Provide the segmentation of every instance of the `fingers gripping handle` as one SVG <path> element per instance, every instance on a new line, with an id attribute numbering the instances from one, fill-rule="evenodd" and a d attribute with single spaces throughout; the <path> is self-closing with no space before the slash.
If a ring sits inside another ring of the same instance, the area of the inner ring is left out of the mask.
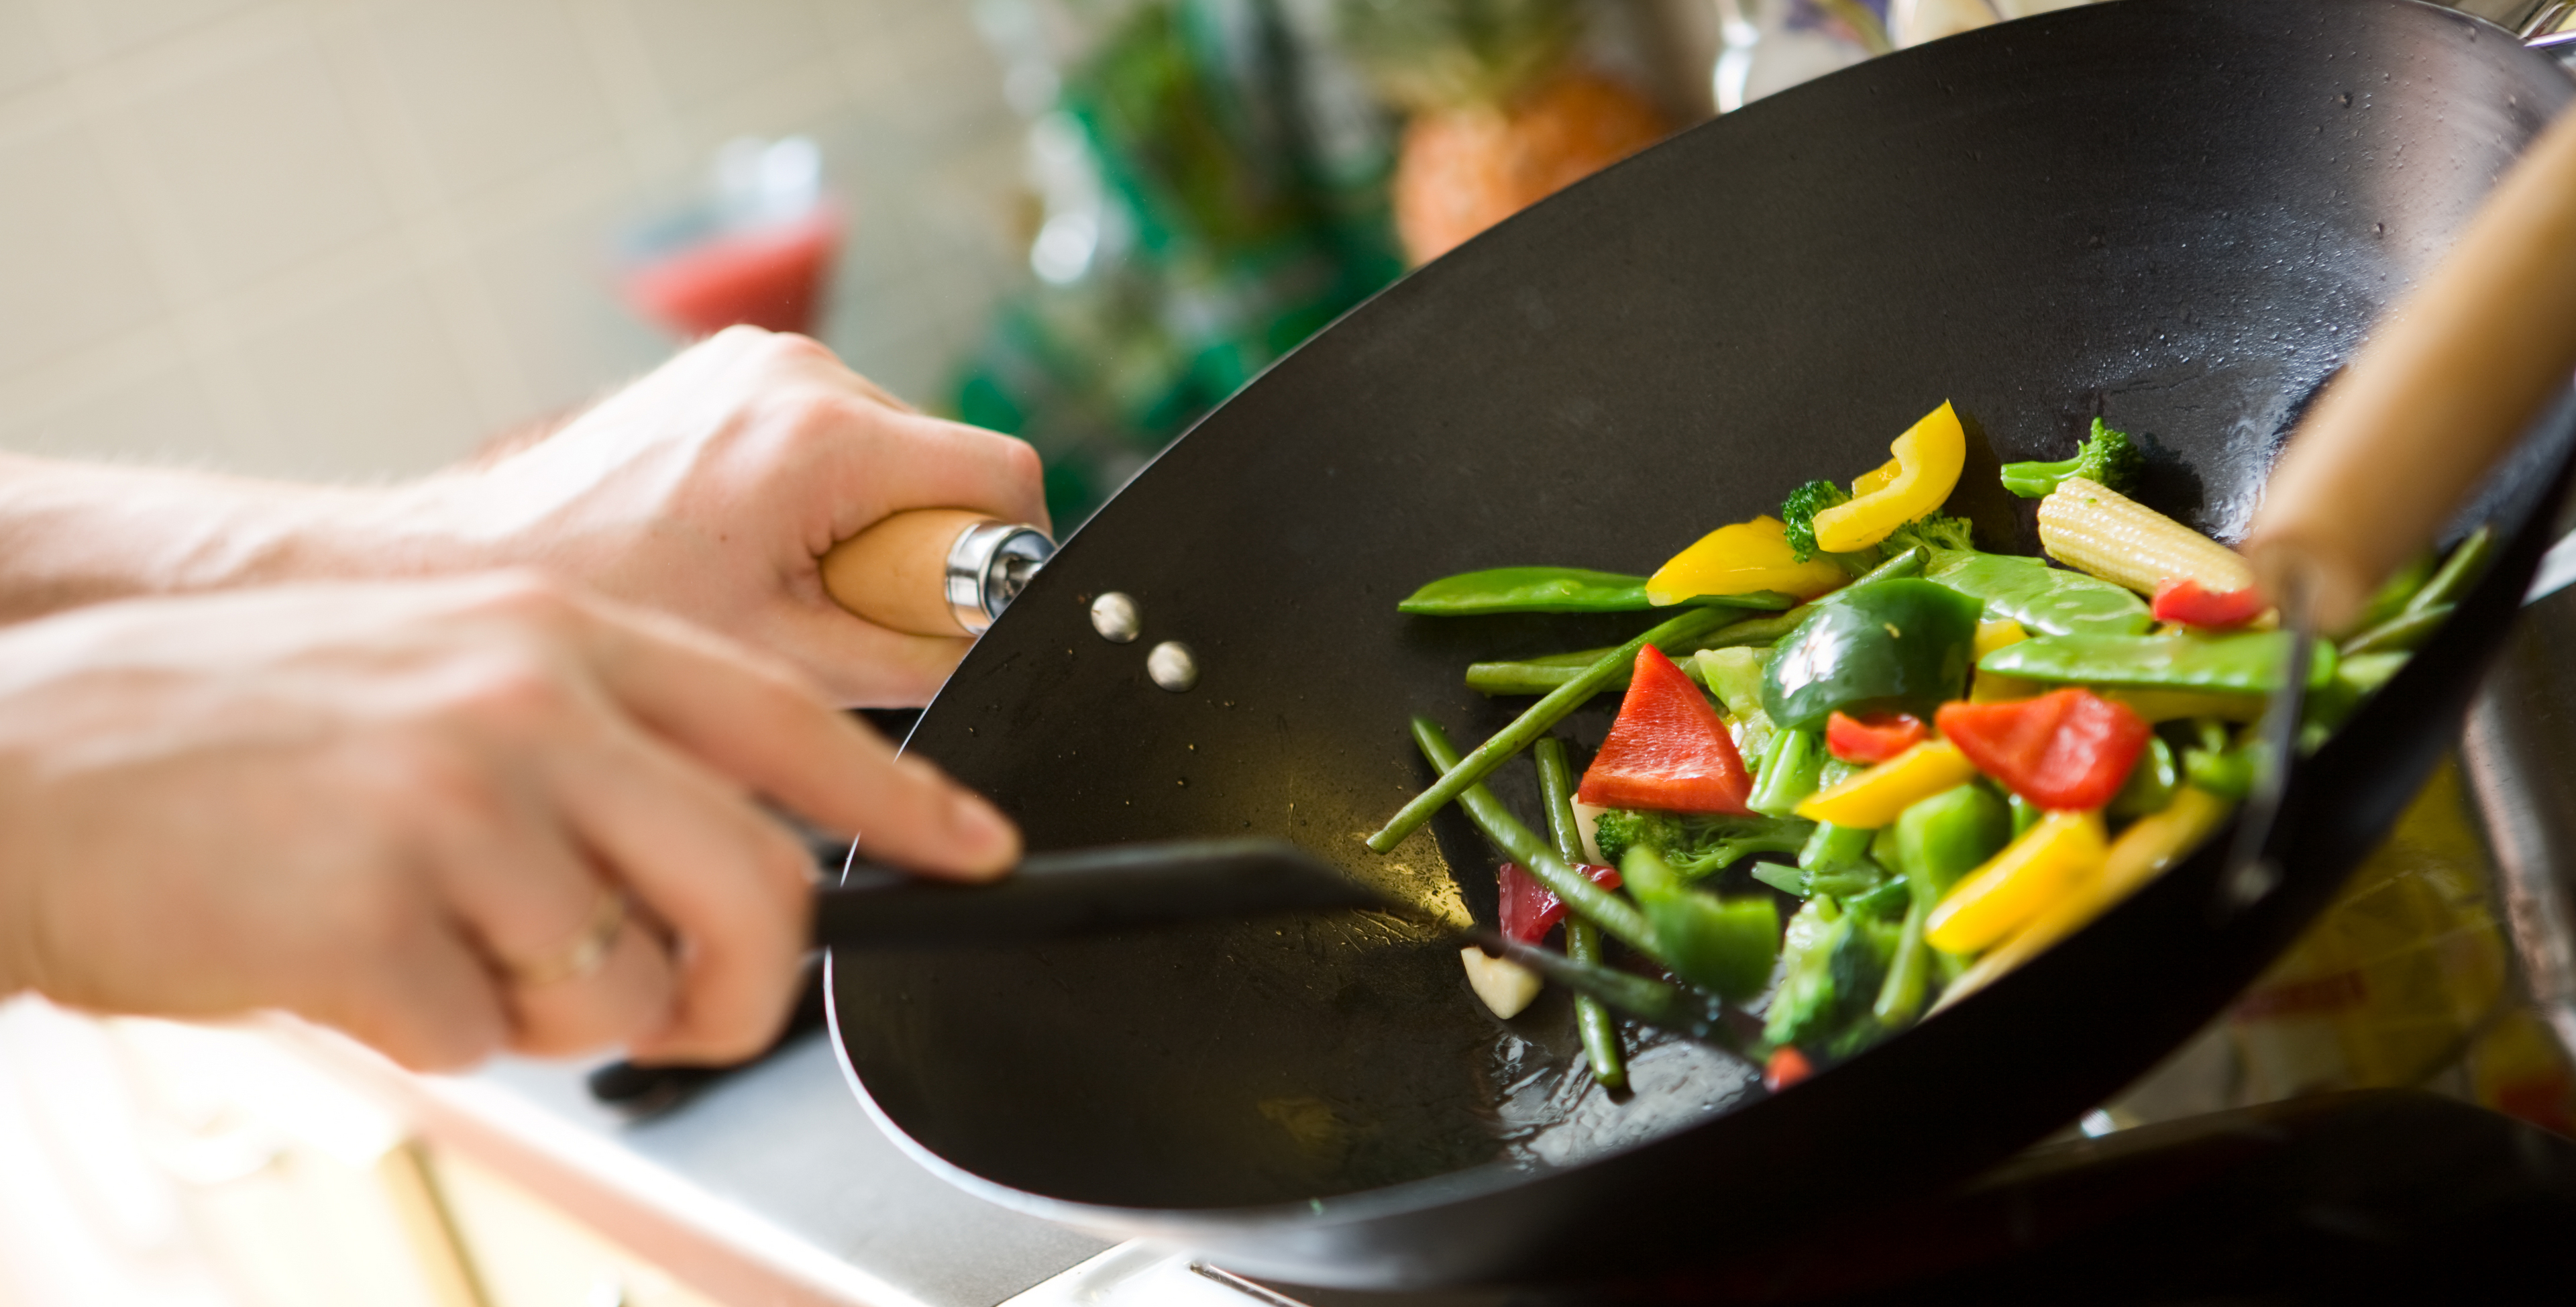
<path id="1" fill-rule="evenodd" d="M 1002 523 L 972 509 L 915 509 L 890 515 L 832 548 L 820 561 L 825 591 L 846 610 L 881 627 L 916 635 L 949 637 L 981 635 L 1055 549 L 1051 540 L 1035 527 Z"/>

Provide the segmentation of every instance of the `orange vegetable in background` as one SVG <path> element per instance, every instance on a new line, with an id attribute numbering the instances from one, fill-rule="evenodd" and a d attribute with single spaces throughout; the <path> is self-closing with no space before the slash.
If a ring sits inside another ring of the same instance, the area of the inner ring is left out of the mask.
<path id="1" fill-rule="evenodd" d="M 1481 104 L 1418 111 L 1406 127 L 1392 184 L 1396 228 L 1408 260 L 1415 265 L 1427 262 L 1530 204 L 1658 140 L 1672 129 L 1661 113 L 1642 93 L 1596 71 L 1578 69 L 1558 73 L 1501 105 Z"/>

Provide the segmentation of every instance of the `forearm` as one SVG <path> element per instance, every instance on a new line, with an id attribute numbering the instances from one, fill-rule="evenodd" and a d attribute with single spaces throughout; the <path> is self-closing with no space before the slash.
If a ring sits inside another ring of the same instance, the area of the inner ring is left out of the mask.
<path id="1" fill-rule="evenodd" d="M 129 468 L 0 455 L 0 609 L 0 622 L 17 622 L 97 602 L 299 581 L 419 575 L 442 571 L 443 542 L 416 524 L 403 491 L 296 485 L 177 470 Z"/>

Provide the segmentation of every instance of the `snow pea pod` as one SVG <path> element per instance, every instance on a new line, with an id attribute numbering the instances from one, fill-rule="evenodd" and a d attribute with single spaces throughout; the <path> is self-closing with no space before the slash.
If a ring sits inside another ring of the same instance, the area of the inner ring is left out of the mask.
<path id="1" fill-rule="evenodd" d="M 1610 651 L 1571 680 L 1557 687 L 1477 748 L 1406 805 L 1365 843 L 1375 852 L 1387 853 L 1446 805 L 1546 732 L 1558 721 L 1590 699 L 1612 679 L 1630 669 L 1640 650 L 1649 643 L 1682 642 L 1716 631 L 1734 609 L 1691 609 L 1654 627 Z M 1558 891 L 1570 905 L 1579 901 Z"/>
<path id="2" fill-rule="evenodd" d="M 1598 648 L 1517 660 L 1474 663 L 1466 673 L 1466 688 L 1487 695 L 1548 693 L 1582 675 L 1613 648 Z M 1694 637 L 1657 641 L 1657 645 L 1696 682 L 1703 677 L 1693 653 L 1699 650 L 1746 646 L 1768 646 L 1797 627 L 1809 610 L 1804 606 L 1781 614 L 1747 618 Z M 1631 670 L 1624 664 L 1600 688 L 1605 691 L 1625 689 Z"/>
<path id="3" fill-rule="evenodd" d="M 2394 652 L 2410 652 L 2420 647 L 2451 615 L 2456 605 L 2444 603 L 2420 609 L 2411 609 L 2387 621 L 2366 629 L 2343 644 L 2340 651 L 2345 657 Z"/>
<path id="4" fill-rule="evenodd" d="M 1428 583 L 1397 604 L 1400 612 L 1420 615 L 1457 616 L 1508 613 L 1596 613 L 1644 611 L 1654 607 L 1647 598 L 1646 577 L 1568 567 L 1505 567 L 1458 574 Z M 1774 611 L 1789 608 L 1797 602 L 1792 596 L 1763 592 L 1684 601 L 1692 606 L 1717 606 Z"/>
<path id="5" fill-rule="evenodd" d="M 1944 549 L 1928 565 L 1922 578 L 1982 601 L 1987 621 L 2014 621 L 2033 635 L 2101 634 L 2142 636 L 2154 624 L 2146 603 L 2126 588 L 2079 572 L 2051 567 L 2040 559 Z"/>
<path id="6" fill-rule="evenodd" d="M 2287 650 L 2285 632 L 2267 631 L 2208 636 L 2182 634 L 2141 636 L 2073 635 L 2039 637 L 1994 650 L 1978 663 L 1978 671 L 2054 683 L 2264 693 L 2276 687 Z M 2338 656 L 2332 643 L 2319 639 L 2311 666 L 2310 689 L 2321 689 L 2334 679 Z"/>
<path id="7" fill-rule="evenodd" d="M 1765 671 L 1763 707 L 1776 725 L 1786 728 L 1820 727 L 1832 712 L 1905 711 L 1927 720 L 1941 703 L 1962 696 L 1981 604 L 1957 591 L 1920 579 L 1902 578 L 1855 585 L 1814 606 L 1808 618 L 1778 646 Z"/>
<path id="8" fill-rule="evenodd" d="M 2434 607 L 2458 603 L 2484 573 L 2496 551 L 2493 531 L 2482 525 L 2456 546 L 2437 571 L 2408 601 L 2405 611 L 2410 614 L 2423 612 Z"/>

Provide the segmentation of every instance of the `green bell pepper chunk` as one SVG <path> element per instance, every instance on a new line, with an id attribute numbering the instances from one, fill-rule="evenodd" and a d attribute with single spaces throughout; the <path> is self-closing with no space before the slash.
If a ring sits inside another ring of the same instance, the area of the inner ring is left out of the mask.
<path id="1" fill-rule="evenodd" d="M 1730 715 L 1740 719 L 1763 711 L 1760 694 L 1765 665 L 1768 660 L 1768 650 L 1743 646 L 1708 651 L 1706 656 L 1697 658 L 1704 682 Z"/>
<path id="2" fill-rule="evenodd" d="M 2028 831 L 2045 814 L 2038 806 L 2020 795 L 2014 794 L 2008 797 L 2008 807 L 2011 819 L 2013 837 L 2017 838 Z"/>
<path id="3" fill-rule="evenodd" d="M 1898 858 L 1910 883 L 1935 903 L 1959 880 L 2001 851 L 2012 837 L 2012 818 L 2005 802 L 1983 786 L 1970 782 L 1918 801 L 1901 813 L 1893 827 Z"/>
<path id="4" fill-rule="evenodd" d="M 1893 827 L 1898 858 L 1906 870 L 1910 897 L 1886 974 L 1871 1009 L 1880 1026 L 1893 1030 L 1915 1019 L 1928 995 L 1933 959 L 1923 934 L 1931 911 L 1952 886 L 2003 849 L 2012 837 L 2012 818 L 2006 803 L 1983 786 L 1972 782 L 1916 802 L 1902 813 Z"/>
<path id="5" fill-rule="evenodd" d="M 1995 650 L 1977 663 L 1980 671 L 2041 681 L 2104 686 L 2217 691 L 2264 694 L 2276 687 L 2290 638 L 2279 630 L 2206 636 L 2186 634 L 2138 636 L 2067 635 L 2038 637 Z M 2319 639 L 2311 666 L 2310 689 L 2321 689 L 2334 680 L 2338 654 L 2331 643 Z"/>
<path id="6" fill-rule="evenodd" d="M 1773 723 L 1784 728 L 1820 728 L 1832 711 L 1904 710 L 1929 721 L 1941 703 L 1962 696 L 1982 604 L 1954 590 L 1921 579 L 1901 578 L 1854 586 L 1814 606 L 1810 616 L 1776 648 L 1766 668 L 1762 702 Z"/>
<path id="7" fill-rule="evenodd" d="M 1633 847 L 1620 866 L 1624 885 L 1634 893 L 1653 934 L 1661 960 L 1681 979 L 1736 1002 L 1756 995 L 1769 981 L 1783 933 L 1776 905 L 1766 894 L 1725 899 L 1688 888 L 1652 849 Z"/>
<path id="8" fill-rule="evenodd" d="M 1655 606 L 1646 598 L 1646 577 L 1567 567 L 1504 567 L 1455 575 L 1428 583 L 1397 604 L 1400 612 L 1421 615 L 1454 616 L 1511 613 L 1595 613 L 1645 611 Z M 1690 605 L 1779 610 L 1796 604 L 1795 598 L 1769 591 L 1751 594 L 1716 596 L 1686 601 Z"/>
<path id="9" fill-rule="evenodd" d="M 2169 806 L 2181 780 L 2178 762 L 2170 745 L 2161 737 L 2151 736 L 2146 749 L 2132 769 L 2123 787 L 2107 807 L 2108 815 L 2117 818 L 2135 818 L 2158 812 Z"/>
<path id="10" fill-rule="evenodd" d="M 1783 952 L 1787 960 L 1784 977 L 1766 1015 L 1765 1038 L 1770 1044 L 1829 1045 L 1868 1010 L 1900 941 L 1900 927 L 1847 911 L 1830 896 L 1818 896 L 1803 906 L 1790 922 Z"/>
<path id="11" fill-rule="evenodd" d="M 1911 903 L 1914 896 L 1911 884 L 1907 878 L 1900 876 L 1844 900 L 1845 910 L 1869 918 L 1894 921 L 1902 917 Z"/>
<path id="12" fill-rule="evenodd" d="M 1941 550 L 1923 574 L 1924 579 L 1975 598 L 1984 605 L 1984 620 L 2017 622 L 2032 636 L 2081 634 L 2144 635 L 2154 624 L 2147 605 L 2127 588 L 2075 571 L 2051 567 L 2040 559 L 1980 552 Z"/>
<path id="13" fill-rule="evenodd" d="M 2250 794 L 2263 744 L 2258 741 L 2249 741 L 2241 745 L 2231 744 L 2226 728 L 2217 721 L 2203 720 L 2197 723 L 2199 743 L 2183 751 L 2183 773 L 2192 785 L 2227 799 L 2241 802 Z"/>

